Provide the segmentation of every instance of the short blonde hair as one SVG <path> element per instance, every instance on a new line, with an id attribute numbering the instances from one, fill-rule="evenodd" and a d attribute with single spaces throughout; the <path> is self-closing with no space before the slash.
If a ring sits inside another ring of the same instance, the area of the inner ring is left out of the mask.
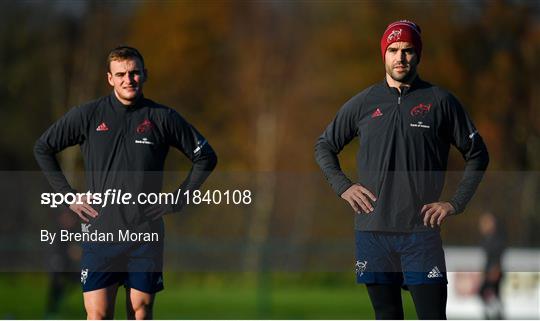
<path id="1" fill-rule="evenodd" d="M 110 71 L 110 65 L 111 61 L 116 61 L 130 59 L 138 58 L 141 62 L 144 70 L 144 59 L 143 57 L 137 49 L 132 47 L 126 46 L 120 46 L 115 48 L 109 53 L 107 60 L 107 70 Z"/>

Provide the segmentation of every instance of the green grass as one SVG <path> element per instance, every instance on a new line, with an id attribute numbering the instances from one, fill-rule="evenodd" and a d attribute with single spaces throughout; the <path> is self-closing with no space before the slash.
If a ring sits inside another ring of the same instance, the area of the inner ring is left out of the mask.
<path id="1" fill-rule="evenodd" d="M 258 278 L 254 275 L 226 273 L 170 273 L 165 276 L 166 289 L 157 295 L 154 315 L 155 319 L 370 319 L 374 318 L 365 287 L 354 284 L 353 278 L 348 275 L 323 273 L 315 274 L 276 273 Z M 76 283 L 66 292 L 66 296 L 62 302 L 58 314 L 46 316 L 45 310 L 48 280 L 46 274 L 2 273 L 0 277 L 0 318 L 23 319 L 41 319 L 45 318 L 64 319 L 85 319 L 81 290 Z M 117 297 L 116 318 L 125 319 L 125 292 L 120 290 Z M 409 293 L 403 292 L 406 319 L 416 319 Z"/>

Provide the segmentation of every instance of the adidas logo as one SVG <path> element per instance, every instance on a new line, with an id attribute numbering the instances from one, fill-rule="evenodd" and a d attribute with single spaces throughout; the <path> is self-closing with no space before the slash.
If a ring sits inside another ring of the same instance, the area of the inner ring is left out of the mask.
<path id="1" fill-rule="evenodd" d="M 105 123 L 106 122 L 102 122 L 96 129 L 96 131 L 108 131 L 109 129 Z"/>
<path id="2" fill-rule="evenodd" d="M 427 277 L 430 278 L 438 278 L 443 277 L 443 276 L 438 267 L 436 266 L 428 273 Z"/>
<path id="3" fill-rule="evenodd" d="M 380 109 L 381 108 L 378 108 L 372 113 L 371 118 L 374 118 L 382 116 L 383 114 Z"/>

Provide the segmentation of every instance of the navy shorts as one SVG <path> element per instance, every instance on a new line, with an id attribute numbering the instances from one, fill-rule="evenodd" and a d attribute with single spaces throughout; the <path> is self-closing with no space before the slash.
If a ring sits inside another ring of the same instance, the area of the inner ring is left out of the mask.
<path id="1" fill-rule="evenodd" d="M 124 285 L 127 288 L 133 288 L 148 293 L 154 293 L 163 290 L 163 277 L 162 273 L 163 259 L 163 242 L 149 242 L 147 243 L 135 243 L 123 244 L 119 243 L 111 244 L 104 244 L 86 243 L 82 245 L 83 250 L 81 261 L 81 283 L 83 292 L 86 292 L 108 287 L 114 284 Z"/>
<path id="2" fill-rule="evenodd" d="M 398 284 L 402 286 L 413 285 L 447 283 L 446 266 L 442 242 L 439 231 L 433 231 L 406 233 L 376 232 L 355 231 L 356 245 L 356 260 L 355 267 L 357 283 L 374 284 Z"/>

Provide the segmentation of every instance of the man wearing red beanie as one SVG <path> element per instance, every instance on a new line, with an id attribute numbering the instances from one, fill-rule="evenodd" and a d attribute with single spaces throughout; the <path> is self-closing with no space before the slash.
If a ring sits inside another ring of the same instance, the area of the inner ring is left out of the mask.
<path id="1" fill-rule="evenodd" d="M 440 234 L 440 227 L 447 217 L 463 212 L 481 180 L 489 162 L 487 148 L 467 113 L 456 98 L 447 91 L 420 79 L 417 70 L 422 51 L 421 28 L 411 21 L 403 20 L 389 24 L 380 40 L 381 51 L 386 73 L 384 80 L 364 90 L 346 102 L 318 140 L 315 147 L 316 160 L 335 193 L 350 204 L 355 213 L 356 265 L 357 282 L 366 284 L 377 319 L 403 319 L 401 287 L 410 290 L 419 319 L 446 319 L 447 282 L 445 261 Z M 466 164 L 462 179 L 450 200 L 440 200 L 451 145 L 455 146 L 464 157 Z M 339 152 L 355 137 L 359 137 L 360 149 L 357 155 L 358 180 L 354 183 L 342 172 L 338 157 Z"/>

